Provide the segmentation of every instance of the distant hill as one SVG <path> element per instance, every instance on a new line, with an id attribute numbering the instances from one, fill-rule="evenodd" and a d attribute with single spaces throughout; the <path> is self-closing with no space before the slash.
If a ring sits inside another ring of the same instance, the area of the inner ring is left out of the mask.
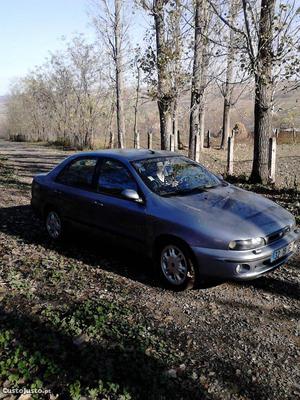
<path id="1" fill-rule="evenodd" d="M 273 114 L 273 126 L 276 128 L 295 128 L 300 129 L 300 87 L 299 89 L 288 92 L 277 90 L 276 97 L 276 103 Z M 244 92 L 241 87 L 236 87 L 236 95 L 239 99 L 232 108 L 231 123 L 232 128 L 238 122 L 244 124 L 248 133 L 253 132 L 253 124 L 254 120 L 253 111 L 254 107 L 253 90 L 249 86 Z M 142 99 L 139 110 L 138 123 L 141 135 L 145 137 L 148 130 L 152 128 L 154 144 L 159 146 L 159 117 L 156 101 L 147 100 L 147 93 L 145 87 L 142 91 Z M 219 134 L 222 125 L 223 101 L 220 91 L 216 86 L 211 86 L 208 91 L 207 95 L 205 125 L 205 129 L 210 130 L 213 135 Z M 189 128 L 189 116 L 190 100 L 189 91 L 187 87 L 186 93 L 180 98 L 178 106 L 179 127 L 184 143 L 187 143 Z M 126 126 L 129 137 L 132 133 L 133 115 L 133 104 L 135 96 L 135 89 L 131 87 L 127 89 L 125 102 Z M 8 96 L 0 96 L 0 134 L 3 133 L 4 121 Z"/>
<path id="2" fill-rule="evenodd" d="M 300 128 L 300 88 L 296 90 L 286 93 L 279 90 L 276 95 L 276 100 L 273 113 L 273 124 L 274 128 Z M 249 88 L 243 92 L 241 88 L 236 88 L 235 96 L 239 99 L 232 108 L 231 119 L 231 126 L 233 126 L 238 122 L 243 123 L 248 133 L 253 132 L 254 126 L 254 104 L 253 91 Z M 217 87 L 210 87 L 207 95 L 205 125 L 205 129 L 211 131 L 211 133 L 216 134 L 221 131 L 223 112 L 223 99 Z M 148 101 L 140 108 L 139 123 L 139 128 L 141 132 L 145 132 L 152 126 L 155 140 L 158 140 L 159 121 L 158 116 L 157 106 L 155 101 Z M 186 143 L 189 129 L 189 119 L 190 97 L 188 93 L 181 97 L 178 105 L 179 117 L 179 128 L 183 138 Z M 128 125 L 130 119 L 128 115 L 127 120 Z"/>

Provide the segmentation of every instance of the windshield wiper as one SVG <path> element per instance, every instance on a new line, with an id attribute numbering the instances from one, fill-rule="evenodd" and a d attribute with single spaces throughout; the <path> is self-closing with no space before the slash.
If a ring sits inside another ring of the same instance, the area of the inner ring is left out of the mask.
<path id="1" fill-rule="evenodd" d="M 210 184 L 198 187 L 186 189 L 181 189 L 173 191 L 167 192 L 163 192 L 159 194 L 164 197 L 180 195 L 191 194 L 199 192 L 202 192 L 206 190 L 214 188 L 220 185 L 216 184 L 218 185 L 208 185 Z"/>
<path id="2" fill-rule="evenodd" d="M 202 187 L 205 189 L 209 189 L 214 188 L 220 186 L 220 184 L 217 184 L 213 185 L 206 185 Z"/>

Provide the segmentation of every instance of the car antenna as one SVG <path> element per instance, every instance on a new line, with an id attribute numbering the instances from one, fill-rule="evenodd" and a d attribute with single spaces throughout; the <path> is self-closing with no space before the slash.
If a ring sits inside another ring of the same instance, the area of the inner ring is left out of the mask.
<path id="1" fill-rule="evenodd" d="M 154 150 L 146 148 L 147 147 L 140 146 L 140 149 L 144 149 L 147 150 L 152 154 L 156 154 Z"/>

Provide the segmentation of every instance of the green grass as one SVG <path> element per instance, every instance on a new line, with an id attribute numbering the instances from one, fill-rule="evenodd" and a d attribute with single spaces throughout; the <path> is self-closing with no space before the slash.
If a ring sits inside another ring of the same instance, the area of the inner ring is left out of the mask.
<path id="1" fill-rule="evenodd" d="M 0 321 L 0 385 L 5 381 L 13 388 L 19 387 L 51 389 L 53 393 L 73 399 L 78 399 L 82 396 L 89 396 L 93 398 L 129 400 L 134 398 L 153 399 L 176 398 L 179 387 L 165 375 L 166 367 L 178 363 L 179 359 L 175 349 L 167 342 L 164 332 L 154 328 L 148 320 L 135 310 L 125 305 L 105 300 L 87 301 L 55 309 L 49 306 L 43 309 L 38 318 L 14 314 L 5 314 Z"/>

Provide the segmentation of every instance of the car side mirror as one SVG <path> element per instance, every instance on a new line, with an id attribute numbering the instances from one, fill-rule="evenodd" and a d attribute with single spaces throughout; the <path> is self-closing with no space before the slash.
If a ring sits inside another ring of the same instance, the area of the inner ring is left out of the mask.
<path id="1" fill-rule="evenodd" d="M 126 198 L 125 199 L 133 201 L 138 203 L 142 203 L 143 201 L 142 199 L 136 191 L 131 189 L 124 189 L 121 193 L 122 197 Z"/>

